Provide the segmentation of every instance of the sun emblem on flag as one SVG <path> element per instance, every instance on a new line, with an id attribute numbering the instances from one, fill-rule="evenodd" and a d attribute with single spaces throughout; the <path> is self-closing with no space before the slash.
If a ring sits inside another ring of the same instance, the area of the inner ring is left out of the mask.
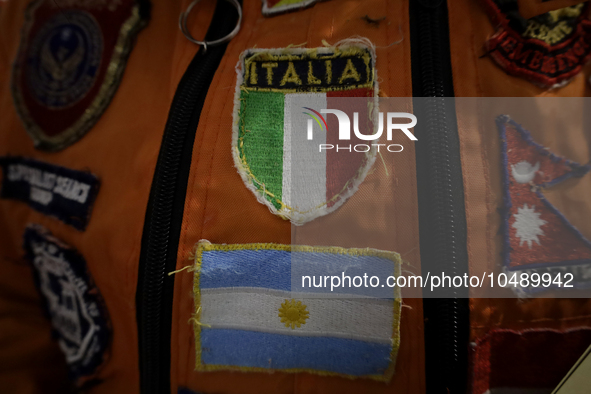
<path id="1" fill-rule="evenodd" d="M 281 305 L 278 316 L 281 318 L 281 322 L 285 324 L 285 327 L 290 327 L 294 330 L 297 325 L 298 329 L 303 324 L 305 324 L 309 316 L 309 312 L 305 309 L 308 307 L 300 302 L 302 301 L 288 300 L 286 299 Z"/>
<path id="2" fill-rule="evenodd" d="M 518 208 L 518 212 L 514 215 L 515 221 L 512 226 L 512 227 L 516 229 L 516 236 L 520 238 L 520 246 L 525 242 L 527 243 L 530 250 L 534 240 L 540 246 L 540 242 L 538 236 L 545 234 L 540 227 L 548 222 L 540 218 L 540 213 L 535 212 L 535 206 L 529 207 L 528 204 L 524 204 L 524 207 Z"/>

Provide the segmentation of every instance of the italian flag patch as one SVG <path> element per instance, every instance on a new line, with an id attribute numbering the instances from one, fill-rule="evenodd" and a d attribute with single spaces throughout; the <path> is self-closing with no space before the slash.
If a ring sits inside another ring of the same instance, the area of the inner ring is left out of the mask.
<path id="1" fill-rule="evenodd" d="M 374 52 L 368 42 L 355 40 L 337 46 L 308 49 L 298 48 L 249 50 L 243 53 L 239 61 L 237 86 L 235 100 L 232 147 L 235 164 L 245 184 L 256 196 L 258 201 L 268 206 L 272 212 L 299 225 L 332 212 L 340 206 L 355 192 L 374 162 L 376 155 L 375 148 L 357 149 L 358 143 L 366 143 L 352 134 L 347 141 L 339 140 L 339 121 L 337 116 L 320 111 L 334 109 L 347 113 L 352 123 L 356 115 L 356 125 L 367 134 L 372 134 L 377 109 L 377 89 Z"/>

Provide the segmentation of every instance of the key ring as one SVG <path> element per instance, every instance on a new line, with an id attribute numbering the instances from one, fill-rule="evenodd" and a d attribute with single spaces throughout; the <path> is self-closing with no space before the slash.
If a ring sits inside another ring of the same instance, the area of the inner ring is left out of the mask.
<path id="1" fill-rule="evenodd" d="M 238 0 L 225 0 L 233 5 L 236 9 L 238 13 L 238 20 L 234 29 L 225 36 L 219 39 L 211 41 L 200 41 L 193 38 L 187 28 L 187 19 L 195 5 L 202 0 L 193 0 L 189 5 L 185 11 L 180 13 L 179 20 L 179 28 L 188 40 L 203 47 L 203 53 L 207 51 L 208 46 L 216 46 L 228 42 L 237 35 L 241 28 L 242 14 L 242 9 Z"/>

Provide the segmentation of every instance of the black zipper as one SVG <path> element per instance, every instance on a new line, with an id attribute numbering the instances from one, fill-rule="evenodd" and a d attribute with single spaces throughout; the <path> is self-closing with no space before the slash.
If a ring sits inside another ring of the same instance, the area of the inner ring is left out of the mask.
<path id="1" fill-rule="evenodd" d="M 415 128 L 418 140 L 415 146 L 416 154 L 419 213 L 421 265 L 423 276 L 441 274 L 462 276 L 469 271 L 466 247 L 466 225 L 459 141 L 456 119 L 450 53 L 447 5 L 445 0 L 411 0 L 410 5 L 413 105 L 418 122 Z M 467 391 L 469 314 L 467 290 L 450 288 L 432 292 L 424 291 L 425 343 L 426 349 L 426 381 L 427 393 L 463 393 Z"/>
<path id="2" fill-rule="evenodd" d="M 172 103 L 164 133 L 151 188 L 143 232 L 136 301 L 139 348 L 140 389 L 142 393 L 170 393 L 170 349 L 174 276 L 166 275 L 175 269 L 188 179 L 190 170 L 196 130 L 210 83 L 226 50 L 227 44 L 209 48 L 205 53 L 201 48 L 195 56 L 180 81 Z M 210 40 L 222 37 L 233 29 L 237 20 L 237 14 L 232 5 L 225 1 L 218 1 L 206 38 Z"/>

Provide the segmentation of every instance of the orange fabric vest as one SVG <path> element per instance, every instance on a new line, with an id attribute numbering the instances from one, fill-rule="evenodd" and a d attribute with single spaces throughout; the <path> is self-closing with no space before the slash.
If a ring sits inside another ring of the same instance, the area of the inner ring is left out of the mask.
<path id="1" fill-rule="evenodd" d="M 84 388 L 93 393 L 139 393 L 146 362 L 169 367 L 161 372 L 174 394 L 181 388 L 203 393 L 424 393 L 429 383 L 426 376 L 425 320 L 422 298 L 405 298 L 400 320 L 400 345 L 392 378 L 387 382 L 303 373 L 273 372 L 195 371 L 194 300 L 193 295 L 194 275 L 189 272 L 176 273 L 167 297 L 170 303 L 168 360 L 145 360 L 143 347 L 150 338 L 139 338 L 138 327 L 145 315 L 138 314 L 145 288 L 146 220 L 154 177 L 172 107 L 175 94 L 200 47 L 188 41 L 178 27 L 178 18 L 190 1 L 152 2 L 149 23 L 138 32 L 117 90 L 97 122 L 78 140 L 57 151 L 38 150 L 20 120 L 11 94 L 12 64 L 17 57 L 28 1 L 10 0 L 0 6 L 0 157 L 23 157 L 82 172 L 89 171 L 101 181 L 88 224 L 83 231 L 12 198 L 0 198 L 0 372 L 0 387 L 11 393 L 66 392 L 72 388 L 63 356 L 51 333 L 51 323 L 44 315 L 31 270 L 24 257 L 23 236 L 30 222 L 42 226 L 82 256 L 108 311 L 111 337 L 105 359 L 96 372 L 97 383 Z M 229 42 L 210 82 L 196 125 L 194 141 L 183 155 L 190 158 L 185 193 L 173 199 L 179 219 L 176 251 L 170 252 L 176 271 L 190 264 L 198 240 L 206 239 L 215 244 L 273 243 L 290 244 L 294 235 L 290 222 L 274 215 L 248 190 L 235 168 L 231 148 L 237 64 L 243 51 L 254 48 L 321 47 L 355 36 L 366 37 L 374 45 L 380 97 L 409 97 L 422 95 L 413 91 L 413 62 L 421 62 L 411 44 L 411 6 L 407 0 L 329 0 L 301 9 L 264 17 L 260 1 L 244 0 L 241 32 Z M 464 111 L 456 111 L 465 209 L 465 248 L 471 273 L 491 272 L 502 265 L 503 238 L 498 232 L 502 219 L 497 210 L 503 203 L 500 147 L 494 119 L 494 110 L 466 100 Z M 482 2 L 470 0 L 448 1 L 449 49 L 455 97 L 583 97 L 591 92 L 587 80 L 591 71 L 587 64 L 562 87 L 549 89 L 520 76 L 510 75 L 487 54 L 484 45 L 496 30 Z M 462 357 L 469 358 L 468 342 L 476 343 L 493 330 L 552 329 L 562 331 L 591 326 L 591 302 L 587 299 L 514 299 L 472 298 L 469 302 L 469 319 Z M 383 249 L 399 252 L 403 260 L 421 272 L 421 252 L 430 245 L 420 243 L 418 179 L 414 145 L 406 143 L 404 155 L 389 157 L 389 174 L 395 184 L 394 206 L 376 205 L 392 211 L 391 236 L 387 241 L 376 241 Z M 568 112 L 538 126 L 532 133 L 550 149 L 581 164 L 590 162 L 590 135 L 588 130 L 560 130 L 566 143 L 554 137 L 561 122 L 569 118 Z M 591 237 L 591 190 L 588 176 L 575 185 L 561 185 L 548 197 L 585 237 Z M 313 245 L 316 236 L 329 240 L 321 225 L 349 216 L 368 226 L 359 207 L 376 199 L 369 189 L 362 189 L 338 210 L 309 224 L 301 242 Z M 208 0 L 199 4 L 188 19 L 192 37 L 205 37 L 217 4 Z M 466 365 L 467 391 L 481 394 L 482 377 Z M 375 171 L 365 181 L 385 174 L 378 157 Z"/>

